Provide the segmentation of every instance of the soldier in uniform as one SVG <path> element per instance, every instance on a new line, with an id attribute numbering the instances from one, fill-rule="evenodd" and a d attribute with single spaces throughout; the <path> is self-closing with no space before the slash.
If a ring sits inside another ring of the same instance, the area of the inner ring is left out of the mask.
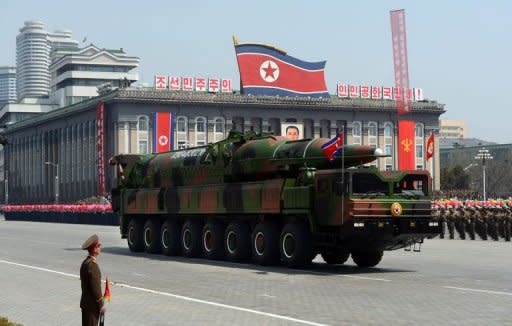
<path id="1" fill-rule="evenodd" d="M 511 241 L 511 237 L 512 219 L 512 207 L 507 205 L 506 204 L 505 211 L 506 211 L 504 219 L 504 235 L 505 241 Z M 509 205 L 512 204 L 512 203 L 509 203 Z"/>
<path id="2" fill-rule="evenodd" d="M 498 241 L 499 239 L 498 228 L 499 230 L 499 222 L 498 224 L 499 216 L 498 217 L 499 212 L 498 209 L 494 206 L 490 206 L 488 209 L 489 214 L 488 215 L 488 234 L 494 241 Z"/>
<path id="3" fill-rule="evenodd" d="M 445 212 L 449 234 L 449 239 L 454 239 L 455 233 L 455 210 L 450 204 L 449 206 L 448 204 L 447 209 Z"/>
<path id="4" fill-rule="evenodd" d="M 458 234 L 460 239 L 464 240 L 466 239 L 466 235 L 465 231 L 466 227 L 466 215 L 463 208 L 462 207 L 458 207 L 454 209 L 455 228 Z"/>
<path id="5" fill-rule="evenodd" d="M 441 233 L 439 234 L 439 238 L 444 239 L 444 235 L 446 232 L 446 220 L 444 216 L 444 208 L 442 205 L 438 205 L 437 202 L 434 207 L 433 213 L 436 220 L 441 226 Z"/>
<path id="6" fill-rule="evenodd" d="M 488 232 L 487 216 L 487 212 L 485 208 L 481 206 L 477 206 L 478 209 L 476 213 L 476 221 L 475 219 L 477 233 L 482 240 L 487 240 L 488 238 L 487 232 Z"/>
<path id="7" fill-rule="evenodd" d="M 467 216 L 467 220 L 468 222 L 466 226 L 466 229 L 468 233 L 471 240 L 475 240 L 476 238 L 476 228 L 475 219 L 476 211 L 474 207 L 468 207 L 467 209 L 466 207 L 465 215 Z"/>
<path id="8" fill-rule="evenodd" d="M 81 288 L 82 290 L 80 305 L 82 312 L 82 326 L 97 326 L 98 324 L 100 314 L 104 314 L 106 310 L 104 306 L 103 298 L 101 288 L 101 273 L 96 258 L 99 254 L 101 245 L 97 235 L 91 235 L 82 245 L 82 250 L 88 250 L 88 256 L 83 262 L 80 269 Z"/>

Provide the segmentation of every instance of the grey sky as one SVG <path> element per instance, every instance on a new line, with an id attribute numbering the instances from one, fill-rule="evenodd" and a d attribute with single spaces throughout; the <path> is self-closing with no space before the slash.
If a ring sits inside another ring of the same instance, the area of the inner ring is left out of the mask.
<path id="1" fill-rule="evenodd" d="M 114 1 L 0 0 L 0 43 L 3 49 L 0 53 L 0 65 L 15 65 L 15 37 L 26 20 L 35 19 L 43 21 L 48 31 L 65 28 L 73 31 L 73 38 L 81 42 L 87 36 L 86 44 L 92 43 L 105 48 L 123 48 L 127 53 L 142 58 L 138 71 L 142 80 L 152 85 L 153 76 L 158 73 L 165 74 L 231 78 L 236 89 L 240 82 L 231 36 L 235 33 L 242 42 L 255 41 L 272 44 L 287 51 L 291 55 L 307 61 L 327 60 L 325 76 L 329 92 L 335 93 L 336 82 L 392 86 L 393 72 L 389 10 L 404 8 L 406 12 L 410 81 L 410 86 L 423 88 L 425 97 L 446 104 L 447 111 L 441 119 L 466 119 L 469 127 L 469 136 L 502 143 L 512 143 L 510 79 L 512 75 L 512 2 L 508 1 L 386 1 L 221 1 Z"/>

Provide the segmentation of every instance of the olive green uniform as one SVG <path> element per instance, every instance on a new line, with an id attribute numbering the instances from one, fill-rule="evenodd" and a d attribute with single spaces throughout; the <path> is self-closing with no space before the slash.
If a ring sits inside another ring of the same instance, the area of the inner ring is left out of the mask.
<path id="1" fill-rule="evenodd" d="M 82 326 L 97 326 L 99 318 L 100 310 L 103 305 L 103 297 L 101 291 L 101 273 L 95 258 L 92 256 L 88 256 L 83 262 L 80 269 L 80 274 L 82 294 L 81 297 L 80 306 L 82 310 Z"/>

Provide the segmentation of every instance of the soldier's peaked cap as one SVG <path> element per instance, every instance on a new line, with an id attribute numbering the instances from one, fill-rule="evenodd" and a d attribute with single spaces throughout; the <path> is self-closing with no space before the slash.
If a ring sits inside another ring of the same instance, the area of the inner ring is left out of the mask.
<path id="1" fill-rule="evenodd" d="M 82 250 L 86 250 L 92 245 L 99 242 L 99 237 L 95 234 L 91 236 L 82 244 L 81 248 Z"/>

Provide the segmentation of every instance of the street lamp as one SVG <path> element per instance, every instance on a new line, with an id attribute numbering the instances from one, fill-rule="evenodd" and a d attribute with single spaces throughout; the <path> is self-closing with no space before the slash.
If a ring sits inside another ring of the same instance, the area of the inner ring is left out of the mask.
<path id="1" fill-rule="evenodd" d="M 493 157 L 487 149 L 483 148 L 481 148 L 475 157 L 476 160 L 482 160 L 483 174 L 483 200 L 486 201 L 486 160 L 491 160 L 494 158 Z"/>
<path id="2" fill-rule="evenodd" d="M 59 167 L 58 163 L 55 163 L 47 161 L 48 162 L 44 162 L 44 164 L 49 165 L 50 165 L 56 168 L 55 181 L 55 203 L 58 204 L 59 202 Z"/>

